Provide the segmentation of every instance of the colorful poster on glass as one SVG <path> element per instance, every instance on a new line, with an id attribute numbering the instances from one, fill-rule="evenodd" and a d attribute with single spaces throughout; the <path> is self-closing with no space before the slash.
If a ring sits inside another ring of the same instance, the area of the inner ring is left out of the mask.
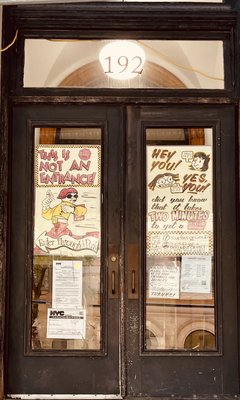
<path id="1" fill-rule="evenodd" d="M 99 255 L 100 249 L 100 211 L 101 207 L 100 202 L 101 180 L 101 147 L 98 145 L 37 145 L 35 151 L 35 228 L 34 233 L 35 241 L 34 254 L 69 256 Z"/>
<path id="2" fill-rule="evenodd" d="M 213 221 L 212 198 L 212 148 L 209 146 L 155 146 L 149 145 L 147 148 L 147 251 L 148 255 L 182 256 L 183 255 L 213 255 Z"/>

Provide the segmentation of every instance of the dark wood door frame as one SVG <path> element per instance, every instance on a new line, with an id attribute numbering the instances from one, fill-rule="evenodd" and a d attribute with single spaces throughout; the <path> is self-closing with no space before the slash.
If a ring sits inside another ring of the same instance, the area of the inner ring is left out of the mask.
<path id="1" fill-rule="evenodd" d="M 229 142 L 228 137 L 234 133 L 234 107 L 229 105 L 200 107 L 195 105 L 190 107 L 188 105 L 172 106 L 167 105 L 160 107 L 152 106 L 129 106 L 128 125 L 129 138 L 127 147 L 129 152 L 127 159 L 129 160 L 131 155 L 132 161 L 137 163 L 133 169 L 131 162 L 128 166 L 129 185 L 126 192 L 127 197 L 126 220 L 126 247 L 125 251 L 126 257 L 129 256 L 128 261 L 129 267 L 133 268 L 140 264 L 144 264 L 143 255 L 144 244 L 141 239 L 142 235 L 142 229 L 140 226 L 142 203 L 140 200 L 143 195 L 142 190 L 142 180 L 139 178 L 145 174 L 142 168 L 142 160 L 140 156 L 144 152 L 141 148 L 141 127 L 143 122 L 148 124 L 152 122 L 156 125 L 163 123 L 165 127 L 169 127 L 181 125 L 182 126 L 197 123 L 197 126 L 201 125 L 212 126 L 216 128 L 215 146 L 218 146 L 218 140 L 221 137 L 222 147 L 226 146 L 227 153 L 233 155 L 234 141 Z M 129 376 L 127 391 L 131 388 L 132 392 L 129 393 L 133 396 L 139 396 L 138 389 L 138 379 L 135 386 L 133 385 L 135 374 L 142 376 L 144 370 L 148 364 L 146 357 L 150 357 L 148 353 L 143 357 L 139 357 L 139 353 L 140 344 L 138 341 L 140 336 L 136 327 L 141 325 L 139 315 L 144 315 L 144 308 L 143 303 L 138 300 L 137 292 L 128 297 L 126 310 L 128 322 L 122 321 L 128 331 L 126 335 L 128 349 L 131 349 L 131 353 L 134 358 L 128 360 L 127 365 Z M 46 117 L 50 118 L 56 114 L 58 120 L 61 110 L 61 120 L 65 114 L 68 120 L 63 119 L 63 123 L 67 125 L 74 122 L 74 118 L 79 114 L 78 106 L 69 105 L 35 105 L 15 106 L 17 118 L 14 123 L 15 129 L 15 156 L 17 153 L 17 149 L 21 148 L 21 143 L 24 142 L 26 147 L 26 135 L 24 128 L 28 119 L 35 121 L 35 125 L 38 126 L 40 121 L 44 126 L 50 123 Z M 181 371 L 181 363 L 185 364 L 190 362 L 191 357 L 186 358 L 186 353 L 184 357 L 179 355 L 178 359 L 174 356 L 164 360 L 168 365 L 169 371 L 173 369 L 173 365 L 177 365 L 178 370 Z M 226 208 L 226 199 L 233 201 L 226 195 L 223 201 L 225 213 L 218 217 L 218 220 L 224 220 L 226 225 L 228 215 L 234 227 L 233 213 L 228 213 L 231 208 L 228 203 Z M 153 368 L 155 379 L 157 379 L 156 371 L 159 371 L 159 367 L 164 358 L 157 354 L 152 358 Z M 231 172 L 233 169 L 233 158 L 227 159 L 223 149 L 222 152 L 223 170 L 225 182 L 226 184 L 226 166 L 231 164 Z M 144 395 L 154 387 L 154 382 L 148 377 L 148 381 L 144 379 L 141 385 Z M 104 108 L 108 109 L 110 105 L 100 106 L 91 105 L 82 107 L 82 112 L 87 111 L 95 110 L 94 115 L 97 115 L 97 111 Z M 228 348 L 228 356 L 235 353 L 232 350 L 231 345 L 236 342 L 236 324 L 232 334 L 232 339 L 225 348 Z M 194 381 L 195 377 L 194 366 L 200 359 L 200 357 L 195 357 L 191 359 L 192 365 L 190 369 L 192 378 L 193 386 L 192 390 L 194 391 Z M 14 320 L 10 320 L 13 335 L 8 335 L 11 339 L 11 347 L 17 354 L 17 349 L 14 348 L 14 337 L 15 333 L 14 328 Z M 221 345 L 222 339 L 221 330 L 222 322 L 220 316 L 222 312 L 219 311 L 219 336 L 220 340 L 218 356 L 221 356 Z M 226 254 L 229 243 L 229 236 L 222 235 L 221 238 L 221 246 L 226 248 Z M 232 322 L 237 320 L 234 317 L 236 309 L 229 313 L 229 302 L 224 315 L 231 315 Z M 169 387 L 170 383 L 169 379 L 170 373 L 166 373 L 162 384 Z M 20 192 L 20 187 L 12 188 L 13 196 L 13 200 L 16 204 L 16 194 Z M 12 270 L 11 278 L 9 281 L 9 286 L 14 277 L 15 290 L 18 286 L 16 280 L 13 275 L 14 271 Z M 132 325 L 130 320 L 135 320 L 135 331 L 135 335 L 131 334 Z M 235 266 L 235 258 L 233 252 L 228 262 Z M 213 356 L 212 361 L 216 370 L 219 359 Z M 223 272 L 225 275 L 225 281 L 227 284 L 227 277 L 230 276 L 230 269 L 226 274 L 226 264 Z M 219 300 L 219 310 L 222 310 L 220 285 L 218 298 Z M 13 303 L 16 307 L 21 296 L 19 291 L 18 296 Z M 31 220 L 31 216 L 26 210 L 25 220 Z M 22 307 L 19 302 L 19 310 L 18 314 L 24 315 Z M 125 278 L 125 282 L 131 282 L 131 278 L 128 273 Z M 144 284 L 140 277 L 141 289 L 140 293 L 143 293 Z M 202 356 L 201 360 L 205 359 L 207 366 L 210 359 Z M 224 338 L 227 335 L 226 324 L 224 325 Z M 23 137 L 17 135 L 19 126 L 19 133 L 23 130 Z M 13 220 L 17 219 L 16 205 Z M 229 289 L 229 284 L 224 286 L 224 292 Z M 199 393 L 201 389 L 198 382 L 196 389 Z M 14 244 L 15 253 L 17 246 L 17 242 L 15 238 Z M 13 265 L 21 269 L 19 264 L 15 262 Z M 226 359 L 227 364 L 232 365 L 229 358 Z M 236 372 L 238 368 L 226 368 Z M 23 270 L 21 273 L 21 282 L 24 278 Z M 15 184 L 20 179 L 15 175 Z M 21 173 L 21 175 L 26 173 L 26 167 Z M 223 194 L 218 190 L 218 194 L 220 198 Z M 234 231 L 231 240 L 232 244 L 234 240 Z M 222 138 L 220 133 L 220 124 L 222 128 Z M 217 253 L 220 261 L 220 249 Z M 231 277 L 235 273 L 231 268 Z M 227 383 L 230 392 L 232 387 Z M 220 162 L 220 158 L 218 154 L 218 165 Z M 230 298 L 235 298 L 235 292 Z M 22 199 L 19 200 L 23 207 Z M 27 231 L 25 231 L 24 238 L 27 234 Z M 24 164 L 24 157 L 21 162 Z M 230 186 L 227 191 L 230 193 Z M 233 381 L 236 382 L 236 375 Z M 44 118 L 46 118 L 46 122 L 44 124 Z M 172 354 L 167 354 L 168 358 Z M 204 364 L 200 367 L 204 369 Z M 236 388 L 233 393 L 237 393 Z M 231 323 L 232 328 L 235 324 Z M 220 381 L 220 375 L 217 380 Z M 111 114 L 111 106 L 109 111 Z M 221 228 L 221 224 L 217 227 Z M 124 380 L 124 372 L 122 378 Z M 15 228 L 13 223 L 12 228 Z M 18 335 L 20 331 L 18 328 Z M 156 387 L 156 394 L 158 389 Z M 224 298 L 226 299 L 226 293 Z M 236 303 L 234 299 L 235 307 Z M 123 125 L 121 124 L 123 130 Z"/>
<path id="2" fill-rule="evenodd" d="M 239 34 L 239 17 L 240 13 L 238 1 L 227 1 L 226 4 L 212 4 L 184 6 L 185 5 L 143 4 L 87 4 L 40 6 L 16 6 L 4 7 L 3 46 L 9 45 L 17 29 L 19 30 L 19 41 L 3 56 L 2 77 L 2 107 L 0 152 L 1 156 L 0 181 L 1 190 L 0 201 L 0 268 L 1 274 L 0 278 L 1 298 L 0 311 L 1 319 L 0 332 L 2 338 L 0 348 L 0 396 L 4 397 L 4 343 L 7 339 L 4 334 L 7 321 L 7 316 L 5 312 L 8 302 L 6 292 L 8 233 L 8 182 L 9 172 L 8 161 L 9 121 L 11 120 L 13 104 L 22 104 L 43 103 L 47 104 L 66 103 L 84 104 L 88 103 L 149 104 L 186 104 L 190 106 L 194 104 L 232 104 L 238 107 L 240 86 L 238 62 L 239 58 L 239 50 L 237 38 Z M 89 38 L 124 37 L 124 30 L 131 38 L 177 38 L 226 39 L 226 46 L 228 53 L 228 58 L 225 63 L 226 84 L 226 90 L 221 91 L 197 90 L 174 91 L 170 90 L 155 90 L 120 92 L 108 90 L 97 91 L 76 89 L 72 90 L 26 89 L 22 89 L 23 59 L 23 45 L 25 37 L 62 37 L 65 30 L 64 36 L 72 38 L 81 36 Z"/>

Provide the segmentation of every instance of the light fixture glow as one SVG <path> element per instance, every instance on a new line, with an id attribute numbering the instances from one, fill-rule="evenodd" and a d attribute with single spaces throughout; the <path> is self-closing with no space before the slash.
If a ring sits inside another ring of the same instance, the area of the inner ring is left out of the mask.
<path id="1" fill-rule="evenodd" d="M 145 54 L 143 50 L 139 45 L 134 42 L 129 41 L 125 40 L 118 40 L 107 44 L 101 50 L 99 54 L 99 59 L 105 74 L 109 77 L 113 79 L 121 80 L 125 80 L 132 79 L 138 76 L 140 76 L 143 70 L 143 66 L 145 61 Z"/>

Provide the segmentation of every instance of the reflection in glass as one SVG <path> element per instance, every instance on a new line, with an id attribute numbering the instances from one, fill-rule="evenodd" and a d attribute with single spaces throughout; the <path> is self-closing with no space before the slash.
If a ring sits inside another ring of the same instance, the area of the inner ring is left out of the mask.
<path id="1" fill-rule="evenodd" d="M 215 329 L 214 267 L 213 258 L 214 253 L 213 220 L 213 165 L 212 142 L 212 129 L 206 128 L 179 128 L 154 128 L 146 128 L 146 254 L 145 339 L 144 350 L 182 350 L 203 351 L 216 350 Z M 200 345 L 192 339 L 185 340 L 193 331 L 202 332 L 198 337 Z M 149 340 L 149 330 L 154 332 L 154 341 Z M 211 340 L 206 339 L 205 331 L 211 332 Z"/>
<path id="2" fill-rule="evenodd" d="M 34 235 L 34 248 L 32 282 L 32 350 L 99 350 L 101 346 L 101 298 L 100 294 L 101 256 L 100 238 L 101 234 L 101 211 L 100 204 L 101 182 L 101 128 L 92 127 L 84 128 L 35 128 L 35 178 L 34 182 L 35 200 Z"/>
<path id="3" fill-rule="evenodd" d="M 198 331 L 194 331 L 188 335 L 185 341 L 184 345 L 185 349 L 192 350 L 211 350 L 214 348 L 215 344 L 215 336 L 210 332 L 203 330 L 196 330 Z"/>

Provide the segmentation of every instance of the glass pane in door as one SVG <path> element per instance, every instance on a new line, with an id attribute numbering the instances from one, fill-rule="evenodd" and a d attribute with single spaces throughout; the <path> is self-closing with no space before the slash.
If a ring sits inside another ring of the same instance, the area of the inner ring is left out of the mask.
<path id="1" fill-rule="evenodd" d="M 32 331 L 31 346 L 32 350 L 101 350 L 101 307 L 102 307 L 100 282 L 101 270 L 101 204 L 100 200 L 101 190 L 101 128 L 96 127 L 46 128 L 35 128 L 35 136 L 34 159 L 35 163 L 34 190 L 35 198 L 32 285 Z"/>
<path id="2" fill-rule="evenodd" d="M 214 269 L 213 190 L 214 186 L 213 173 L 212 128 L 162 128 L 148 127 L 146 131 L 146 254 L 145 331 L 144 350 L 216 351 L 215 312 L 215 298 L 214 294 L 215 274 Z"/>

